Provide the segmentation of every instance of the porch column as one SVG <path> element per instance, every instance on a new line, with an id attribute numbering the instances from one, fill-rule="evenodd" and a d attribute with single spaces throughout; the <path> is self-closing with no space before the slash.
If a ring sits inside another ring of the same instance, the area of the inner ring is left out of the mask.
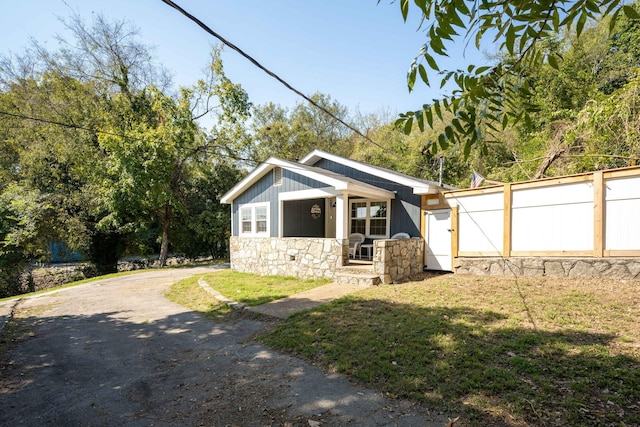
<path id="1" fill-rule="evenodd" d="M 348 193 L 343 193 L 336 196 L 336 239 L 349 239 L 349 212 Z"/>

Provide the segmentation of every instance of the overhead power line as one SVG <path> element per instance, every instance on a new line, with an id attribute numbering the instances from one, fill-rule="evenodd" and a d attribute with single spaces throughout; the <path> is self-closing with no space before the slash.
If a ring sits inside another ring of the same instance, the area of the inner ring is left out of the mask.
<path id="1" fill-rule="evenodd" d="M 29 120 L 55 125 L 72 129 L 84 130 L 89 132 L 106 134 L 121 137 L 123 137 L 123 135 L 97 129 L 93 129 L 70 123 L 66 123 L 54 120 L 47 119 L 39 117 L 31 116 L 3 111 L 0 110 L 0 114 L 16 118 Z"/>

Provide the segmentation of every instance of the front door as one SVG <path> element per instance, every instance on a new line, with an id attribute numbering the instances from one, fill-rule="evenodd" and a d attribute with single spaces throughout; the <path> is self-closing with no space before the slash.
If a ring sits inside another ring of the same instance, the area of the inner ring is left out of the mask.
<path id="1" fill-rule="evenodd" d="M 425 216 L 426 231 L 425 238 L 425 267 L 430 270 L 452 271 L 452 247 L 451 224 L 451 209 L 441 209 L 443 210 L 426 211 Z"/>

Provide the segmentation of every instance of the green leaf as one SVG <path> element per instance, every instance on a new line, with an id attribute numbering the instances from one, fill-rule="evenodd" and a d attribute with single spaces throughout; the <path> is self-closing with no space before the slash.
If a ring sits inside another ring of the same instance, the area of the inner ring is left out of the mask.
<path id="1" fill-rule="evenodd" d="M 427 105 L 424 105 L 423 108 L 424 114 L 430 127 L 433 128 L 433 115 L 432 111 L 431 106 Z"/>
<path id="2" fill-rule="evenodd" d="M 576 24 L 576 35 L 579 37 L 581 34 L 586 23 L 588 18 L 588 14 L 585 12 L 583 12 L 578 19 L 577 23 Z"/>
<path id="3" fill-rule="evenodd" d="M 422 12 L 423 14 L 427 15 L 426 2 L 428 0 L 414 0 L 414 2 Z"/>
<path id="4" fill-rule="evenodd" d="M 417 64 L 415 59 L 414 59 L 410 66 L 410 67 L 407 74 L 407 82 L 409 93 L 413 90 L 415 84 L 417 69 Z"/>
<path id="5" fill-rule="evenodd" d="M 444 150 L 448 147 L 449 144 L 447 139 L 445 135 L 443 134 L 439 134 L 438 137 L 438 142 L 441 149 Z"/>
<path id="6" fill-rule="evenodd" d="M 622 8 L 624 13 L 629 19 L 636 20 L 640 19 L 640 15 L 633 7 L 628 5 L 624 5 Z"/>
<path id="7" fill-rule="evenodd" d="M 615 11 L 611 17 L 609 24 L 609 32 L 612 33 L 615 27 L 618 20 L 619 15 L 622 9 L 620 8 Z"/>
<path id="8" fill-rule="evenodd" d="M 409 135 L 411 132 L 413 124 L 413 117 L 409 117 L 404 124 L 404 126 L 403 131 L 405 135 Z"/>
<path id="9" fill-rule="evenodd" d="M 456 118 L 452 120 L 452 125 L 455 127 L 456 131 L 462 134 L 466 133 L 465 132 L 459 120 L 459 119 Z"/>
<path id="10" fill-rule="evenodd" d="M 471 152 L 472 145 L 469 140 L 465 143 L 464 150 L 464 158 L 467 159 L 468 159 Z"/>
<path id="11" fill-rule="evenodd" d="M 436 71 L 440 71 L 438 64 L 432 56 L 425 52 L 424 57 L 430 67 L 431 68 Z"/>
<path id="12" fill-rule="evenodd" d="M 407 21 L 407 19 L 409 8 L 409 0 L 400 0 L 400 6 L 402 15 L 405 22 Z"/>
<path id="13" fill-rule="evenodd" d="M 440 102 L 439 100 L 436 100 L 433 105 L 434 111 L 435 109 L 436 114 L 440 120 L 443 120 L 443 116 L 441 111 Z"/>
<path id="14" fill-rule="evenodd" d="M 417 120 L 418 125 L 420 132 L 424 132 L 424 116 L 422 111 L 418 110 L 419 111 L 414 112 L 414 114 Z"/>
<path id="15" fill-rule="evenodd" d="M 595 14 L 599 14 L 600 13 L 600 9 L 599 8 L 595 2 L 591 0 L 586 0 L 585 3 L 586 8 L 588 9 Z"/>
<path id="16" fill-rule="evenodd" d="M 549 65 L 553 68 L 557 70 L 559 70 L 559 66 L 555 56 L 556 55 L 550 54 L 547 59 L 548 59 Z"/>
<path id="17" fill-rule="evenodd" d="M 455 134 L 453 128 L 450 126 L 446 126 L 445 129 L 445 134 L 450 141 L 455 142 Z"/>
<path id="18" fill-rule="evenodd" d="M 420 76 L 423 82 L 428 86 L 430 86 L 430 85 L 427 72 L 425 68 L 422 64 L 419 64 L 418 69 Z"/>
<path id="19" fill-rule="evenodd" d="M 505 43 L 507 49 L 509 53 L 513 55 L 514 53 L 514 48 L 516 37 L 515 30 L 514 32 L 514 27 L 511 25 L 507 31 L 505 35 L 506 40 Z"/>

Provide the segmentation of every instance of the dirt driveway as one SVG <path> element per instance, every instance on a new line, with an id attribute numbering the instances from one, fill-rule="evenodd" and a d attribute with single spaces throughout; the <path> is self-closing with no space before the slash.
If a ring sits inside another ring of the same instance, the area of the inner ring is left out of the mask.
<path id="1" fill-rule="evenodd" d="M 23 300 L 18 308 L 28 315 L 26 322 L 32 332 L 16 343 L 2 357 L 0 388 L 0 425 L 57 426 L 165 426 L 170 425 L 201 426 L 328 426 L 343 425 L 366 426 L 443 426 L 443 418 L 430 415 L 427 409 L 408 402 L 386 398 L 376 391 L 353 385 L 339 375 L 325 372 L 298 359 L 277 353 L 251 339 L 255 334 L 270 326 L 270 322 L 242 316 L 228 322 L 216 322 L 205 319 L 164 298 L 163 294 L 174 281 L 193 275 L 209 272 L 214 268 L 200 267 L 189 269 L 160 270 L 91 283 Z"/>

